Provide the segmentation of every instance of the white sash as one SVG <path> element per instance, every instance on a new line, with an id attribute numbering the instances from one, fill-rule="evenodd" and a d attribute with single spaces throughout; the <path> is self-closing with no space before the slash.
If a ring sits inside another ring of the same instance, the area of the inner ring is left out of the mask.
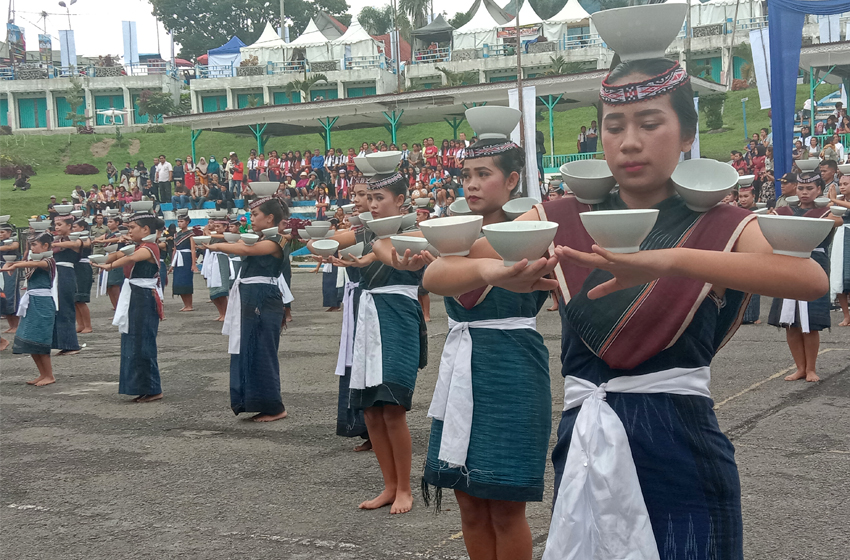
<path id="1" fill-rule="evenodd" d="M 355 289 L 359 286 L 359 282 L 346 282 L 342 302 L 343 316 L 337 364 L 336 363 L 335 375 L 340 376 L 345 376 L 345 368 L 352 365 L 354 336 L 354 297 Z"/>
<path id="2" fill-rule="evenodd" d="M 218 288 L 222 286 L 221 272 L 218 261 L 219 257 L 222 253 L 215 251 L 208 251 L 208 255 L 204 259 L 204 265 L 207 269 L 207 274 L 206 276 L 208 288 Z"/>
<path id="3" fill-rule="evenodd" d="M 103 268 L 98 274 L 97 279 L 96 298 L 107 294 L 108 271 Z"/>
<path id="4" fill-rule="evenodd" d="M 379 318 L 373 295 L 388 294 L 405 296 L 417 301 L 418 287 L 411 285 L 390 285 L 368 290 L 363 290 L 361 294 L 354 342 L 350 385 L 351 389 L 363 389 L 383 384 L 382 355 L 382 345 Z"/>
<path id="5" fill-rule="evenodd" d="M 795 321 L 796 315 L 795 310 L 799 310 L 801 329 L 803 333 L 810 333 L 810 328 L 808 310 L 808 302 L 790 299 L 783 299 L 780 314 L 779 325 L 792 325 Z M 818 247 L 813 250 L 813 252 L 825 252 L 824 248 Z"/>
<path id="6" fill-rule="evenodd" d="M 73 269 L 74 268 L 74 264 L 69 262 L 55 262 L 56 266 L 60 266 Z"/>
<path id="7" fill-rule="evenodd" d="M 565 381 L 564 410 L 581 407 L 575 421 L 564 471 L 553 511 L 549 534 L 543 560 L 659 560 L 656 542 L 642 493 L 625 428 L 617 415 L 606 401 L 606 393 L 665 393 L 709 397 L 710 367 L 695 368 L 675 368 L 643 375 L 618 377 L 600 386 L 569 375 Z"/>
<path id="8" fill-rule="evenodd" d="M 90 263 L 91 261 L 87 258 L 84 257 L 79 260 L 79 263 Z"/>
<path id="9" fill-rule="evenodd" d="M 208 278 L 211 272 L 210 264 L 210 259 L 211 251 L 208 249 L 206 249 L 204 255 L 202 263 L 201 272 L 202 277 Z"/>
<path id="10" fill-rule="evenodd" d="M 512 317 L 501 319 L 492 319 L 468 322 L 457 322 L 449 318 L 449 329 L 440 362 L 439 375 L 428 416 L 444 421 L 440 445 L 439 460 L 448 463 L 452 468 L 465 466 L 471 431 L 473 415 L 472 364 L 472 338 L 469 330 L 474 328 L 501 330 L 536 329 L 536 317 Z"/>
<path id="11" fill-rule="evenodd" d="M 850 255 L 845 254 L 844 248 L 845 236 L 850 235 L 850 224 L 846 224 L 835 229 L 830 258 L 830 301 L 835 301 L 836 296 L 844 292 L 844 280 L 843 276 L 845 259 L 850 258 Z"/>
<path id="12" fill-rule="evenodd" d="M 17 316 L 22 317 L 26 316 L 30 298 L 33 297 L 50 297 L 53 301 L 55 310 L 58 310 L 58 293 L 52 288 L 41 288 L 37 289 L 31 289 L 27 290 L 22 294 L 19 305 Z"/>
<path id="13" fill-rule="evenodd" d="M 135 286 L 146 289 L 155 289 L 162 301 L 162 291 L 158 278 L 139 278 L 131 279 L 125 278 L 124 282 L 121 289 L 112 324 L 119 327 L 119 333 L 127 334 L 129 329 L 129 310 L 131 299 L 131 286 Z"/>
<path id="14" fill-rule="evenodd" d="M 236 278 L 233 285 L 230 290 L 226 312 L 222 330 L 222 334 L 229 336 L 228 354 L 240 354 L 241 336 L 241 294 L 239 288 L 240 284 L 259 284 L 278 285 L 280 288 L 279 278 L 260 276 L 245 278 L 241 278 L 241 272 Z"/>
<path id="15" fill-rule="evenodd" d="M 321 271 L 324 273 L 329 273 L 333 272 L 333 265 L 330 263 L 325 263 L 321 265 Z"/>
<path id="16" fill-rule="evenodd" d="M 191 254 L 193 250 L 189 249 L 184 249 L 180 250 L 175 250 L 172 259 L 171 267 L 184 267 L 184 260 L 183 253 L 187 253 Z"/>

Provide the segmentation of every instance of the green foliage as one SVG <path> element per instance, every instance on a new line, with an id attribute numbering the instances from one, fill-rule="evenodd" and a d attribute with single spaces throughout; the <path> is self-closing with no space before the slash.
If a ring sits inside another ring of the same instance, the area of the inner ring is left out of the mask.
<path id="1" fill-rule="evenodd" d="M 138 98 L 137 103 L 140 115 L 150 115 L 152 122 L 160 122 L 163 115 L 170 115 L 177 112 L 177 108 L 170 93 L 159 91 L 146 90 L 142 91 Z"/>
<path id="2" fill-rule="evenodd" d="M 744 61 L 740 69 L 741 79 L 746 81 L 748 84 L 752 84 L 756 81 L 753 59 L 752 49 L 750 43 L 742 43 L 733 47 L 733 56 L 741 59 Z"/>
<path id="3" fill-rule="evenodd" d="M 580 62 L 568 62 L 562 55 L 550 57 L 551 64 L 549 69 L 544 73 L 547 75 L 563 75 L 579 73 L 586 71 L 584 63 Z"/>
<path id="4" fill-rule="evenodd" d="M 599 0 L 600 10 L 605 10 L 615 8 L 620 8 L 629 6 L 630 4 L 629 0 Z"/>
<path id="5" fill-rule="evenodd" d="M 177 114 L 187 114 L 191 113 L 191 94 L 187 92 L 188 93 L 181 93 L 180 96 L 179 106 L 175 112 Z"/>
<path id="6" fill-rule="evenodd" d="M 292 91 L 300 91 L 303 100 L 309 99 L 310 94 L 310 90 L 317 82 L 328 82 L 327 78 L 324 74 L 318 73 L 317 74 L 313 74 L 303 80 L 297 79 L 287 83 L 285 91 L 288 97 L 292 100 L 291 95 Z"/>
<path id="7" fill-rule="evenodd" d="M 468 71 L 459 71 L 461 72 L 452 71 L 446 68 L 436 67 L 438 71 L 445 75 L 446 79 L 446 86 L 451 87 L 466 85 L 474 85 L 480 83 L 480 76 L 479 72 L 474 70 Z"/>
<path id="8" fill-rule="evenodd" d="M 84 127 L 91 118 L 77 112 L 84 105 L 84 89 L 79 79 L 75 77 L 70 79 L 70 86 L 65 93 L 65 98 L 71 110 L 65 114 L 64 120 L 71 121 L 73 127 Z"/>
<path id="9" fill-rule="evenodd" d="M 398 7 L 399 11 L 407 15 L 414 29 L 419 29 L 427 24 L 427 15 L 430 10 L 431 0 L 398 0 Z"/>
<path id="10" fill-rule="evenodd" d="M 372 6 L 365 6 L 357 16 L 359 22 L 370 35 L 383 35 L 389 32 L 393 27 L 393 13 L 392 6 L 388 4 L 381 8 L 377 8 Z"/>
<path id="11" fill-rule="evenodd" d="M 125 145 L 126 140 L 125 139 L 120 127 L 116 125 L 115 130 L 115 140 L 117 145 L 121 146 Z"/>
<path id="12" fill-rule="evenodd" d="M 466 12 L 456 12 L 454 16 L 446 21 L 450 24 L 450 25 L 456 29 L 458 29 L 470 21 L 473 15 L 471 8 Z"/>
<path id="13" fill-rule="evenodd" d="M 717 130 L 723 127 L 723 106 L 727 96 L 726 91 L 717 93 L 700 96 L 700 111 L 706 115 L 706 119 L 705 123 L 708 130 Z"/>

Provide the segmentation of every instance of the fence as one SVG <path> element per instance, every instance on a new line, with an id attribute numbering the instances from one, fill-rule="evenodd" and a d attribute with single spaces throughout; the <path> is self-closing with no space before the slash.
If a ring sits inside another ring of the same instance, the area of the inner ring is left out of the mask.
<path id="1" fill-rule="evenodd" d="M 431 49 L 416 51 L 413 53 L 413 57 L 412 64 L 436 63 L 451 61 L 451 49 L 447 47 L 443 48 Z"/>
<path id="2" fill-rule="evenodd" d="M 549 170 L 551 169 L 556 170 L 566 163 L 580 160 L 597 159 L 602 159 L 604 152 L 591 152 L 587 153 L 566 154 L 558 155 L 543 155 L 543 163 L 544 169 Z"/>
<path id="3" fill-rule="evenodd" d="M 375 68 L 382 68 L 390 70 L 394 70 L 394 67 L 390 60 L 383 54 L 378 54 L 380 55 L 345 57 L 345 70 L 355 70 Z"/>
<path id="4" fill-rule="evenodd" d="M 29 63 L 15 66 L 0 66 L 0 80 L 25 80 L 79 77 L 99 78 L 118 77 L 128 75 L 132 76 L 165 75 L 176 77 L 177 69 L 168 62 L 150 62 L 111 66 L 61 66 L 33 64 Z"/>

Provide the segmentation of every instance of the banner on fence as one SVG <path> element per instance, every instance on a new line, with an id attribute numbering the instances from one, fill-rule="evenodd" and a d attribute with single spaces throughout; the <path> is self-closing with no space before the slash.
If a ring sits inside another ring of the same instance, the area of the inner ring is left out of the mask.
<path id="1" fill-rule="evenodd" d="M 770 51 L 769 30 L 764 28 L 750 31 L 750 41 L 753 58 L 753 64 L 760 101 L 760 105 L 761 109 L 767 109 L 771 108 L 770 81 Z"/>
<path id="2" fill-rule="evenodd" d="M 535 25 L 537 26 L 520 27 L 520 33 L 521 37 L 536 37 L 540 35 L 540 25 Z M 516 38 L 516 27 L 509 27 L 507 28 L 502 28 L 497 31 L 497 38 Z"/>
<path id="3" fill-rule="evenodd" d="M 26 45 L 25 40 L 24 29 L 12 23 L 7 23 L 7 41 L 9 49 L 9 55 L 11 63 L 21 63 L 25 62 Z"/>
<path id="4" fill-rule="evenodd" d="M 43 65 L 48 66 L 52 64 L 52 40 L 50 35 L 38 34 L 39 53 L 40 61 Z"/>

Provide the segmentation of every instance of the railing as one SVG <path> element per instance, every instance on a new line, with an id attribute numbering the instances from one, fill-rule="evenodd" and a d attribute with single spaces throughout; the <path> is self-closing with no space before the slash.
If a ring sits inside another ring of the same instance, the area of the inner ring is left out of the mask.
<path id="1" fill-rule="evenodd" d="M 566 154 L 558 155 L 544 155 L 543 158 L 544 168 L 558 168 L 564 164 L 567 163 L 580 160 L 601 159 L 605 153 L 601 152 L 589 152 L 587 153 Z"/>
<path id="2" fill-rule="evenodd" d="M 733 22 L 732 18 L 727 18 L 726 22 L 719 22 L 711 24 L 693 24 L 691 37 L 698 36 L 724 35 L 733 33 Z M 768 19 L 764 16 L 752 18 L 744 18 L 736 20 L 734 27 L 739 31 L 747 31 L 764 28 L 768 27 Z M 687 37 L 687 26 L 684 24 L 676 39 L 683 39 Z M 715 33 L 712 29 L 715 27 L 720 27 Z M 699 33 L 702 29 L 702 34 Z"/>
<path id="3" fill-rule="evenodd" d="M 39 64 L 22 64 L 15 67 L 5 66 L 0 67 L 0 80 L 26 80 L 77 77 L 104 78 L 126 76 L 167 75 L 176 77 L 176 68 L 165 62 L 156 63 L 143 63 L 113 66 L 43 66 Z"/>
<path id="4" fill-rule="evenodd" d="M 451 60 L 451 50 L 448 46 L 443 48 L 431 49 L 416 51 L 414 51 L 412 63 L 417 64 L 434 63 L 445 62 Z"/>
<path id="5" fill-rule="evenodd" d="M 160 75 L 169 73 L 171 64 L 164 62 L 135 63 L 133 64 L 125 64 L 124 67 L 126 75 L 136 76 L 153 75 Z"/>
<path id="6" fill-rule="evenodd" d="M 559 43 L 559 50 L 571 50 L 597 46 L 605 47 L 605 43 L 598 34 L 587 34 L 585 35 L 564 35 Z"/>
<path id="7" fill-rule="evenodd" d="M 345 70 L 355 70 L 375 68 L 385 68 L 389 69 L 393 67 L 390 60 L 383 54 L 369 56 L 347 57 L 345 60 Z"/>
<path id="8" fill-rule="evenodd" d="M 213 78 L 232 77 L 236 76 L 236 66 L 232 65 L 196 65 L 196 78 Z"/>
<path id="9" fill-rule="evenodd" d="M 287 74 L 304 72 L 305 70 L 306 61 L 302 60 L 297 61 L 275 62 L 268 62 L 268 69 L 267 73 L 271 75 L 278 74 Z"/>

